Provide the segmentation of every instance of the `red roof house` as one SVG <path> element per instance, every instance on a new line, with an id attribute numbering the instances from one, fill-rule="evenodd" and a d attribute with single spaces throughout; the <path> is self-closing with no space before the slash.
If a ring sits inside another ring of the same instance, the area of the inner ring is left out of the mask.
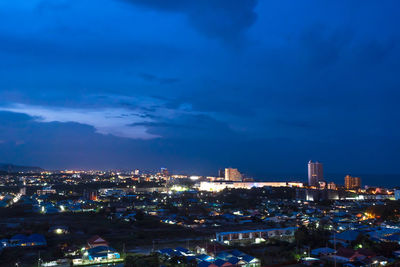
<path id="1" fill-rule="evenodd" d="M 99 236 L 98 235 L 94 235 L 96 236 L 93 236 L 87 240 L 88 246 L 91 248 L 101 246 L 109 246 L 108 242 Z"/>

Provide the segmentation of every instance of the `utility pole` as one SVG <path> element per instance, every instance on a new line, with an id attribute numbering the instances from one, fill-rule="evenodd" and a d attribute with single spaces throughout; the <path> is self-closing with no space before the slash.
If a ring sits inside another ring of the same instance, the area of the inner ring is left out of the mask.
<path id="1" fill-rule="evenodd" d="M 214 242 L 214 254 L 213 261 L 215 264 L 216 256 L 216 245 L 217 235 L 216 233 L 216 238 Z"/>
<path id="2" fill-rule="evenodd" d="M 40 251 L 39 249 L 38 256 L 38 267 L 39 267 L 41 266 L 41 262 L 40 264 L 41 261 L 40 256 Z"/>
<path id="3" fill-rule="evenodd" d="M 335 252 L 334 263 L 334 267 L 338 266 L 335 264 L 337 264 L 336 259 L 337 250 L 336 249 L 336 231 L 334 234 L 334 248 Z"/>

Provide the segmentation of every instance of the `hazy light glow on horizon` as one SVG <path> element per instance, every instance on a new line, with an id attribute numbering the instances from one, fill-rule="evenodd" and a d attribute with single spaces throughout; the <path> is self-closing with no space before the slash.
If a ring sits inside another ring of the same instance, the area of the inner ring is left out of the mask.
<path id="1" fill-rule="evenodd" d="M 306 173 L 306 163 L 311 159 L 323 162 L 327 173 L 371 174 L 399 172 L 400 148 L 399 104 L 400 94 L 400 37 L 398 17 L 400 1 L 328 1 L 309 0 L 301 1 L 219 0 L 211 1 L 189 0 L 182 1 L 152 0 L 15 0 L 0 2 L 0 145 L 0 161 L 51 168 L 139 168 L 156 169 L 161 166 L 194 174 L 216 175 L 217 169 L 232 166 L 253 177 L 267 177 L 272 173 Z"/>

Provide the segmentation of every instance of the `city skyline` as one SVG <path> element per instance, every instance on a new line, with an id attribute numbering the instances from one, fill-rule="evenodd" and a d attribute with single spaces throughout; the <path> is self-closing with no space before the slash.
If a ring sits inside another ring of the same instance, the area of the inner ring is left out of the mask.
<path id="1" fill-rule="evenodd" d="M 374 175 L 399 174 L 400 127 L 395 122 L 400 114 L 397 102 L 399 90 L 400 35 L 397 28 L 398 1 L 351 3 L 308 1 L 301 3 L 246 0 L 234 1 L 195 1 L 177 2 L 124 0 L 78 1 L 17 0 L 0 2 L 0 13 L 4 22 L 0 32 L 0 162 L 43 167 L 47 169 L 117 169 L 130 168 L 155 169 L 162 166 L 181 172 L 211 174 L 226 166 L 233 166 L 253 177 L 293 174 L 304 176 L 304 163 L 313 158 L 323 162 L 327 176 L 335 174 Z M 395 183 L 397 178 L 390 178 L 388 183 Z"/>
<path id="2" fill-rule="evenodd" d="M 308 266 L 363 267 L 400 266 L 400 104 L 400 61 L 399 0 L 376 1 L 260 0 L 8 0 L 0 2 L 0 267 L 98 266 L 139 267 L 217 267 Z"/>
<path id="3" fill-rule="evenodd" d="M 23 172 L 44 172 L 48 171 L 53 172 L 98 172 L 129 173 L 137 175 L 142 174 L 158 174 L 162 176 L 174 175 L 177 176 L 186 176 L 224 178 L 222 179 L 231 180 L 228 175 L 228 179 L 226 173 L 231 171 L 236 172 L 240 175 L 240 178 L 233 179 L 239 181 L 249 179 L 262 182 L 303 182 L 306 184 L 311 185 L 310 180 L 310 175 L 318 170 L 315 168 L 310 168 L 310 163 L 322 165 L 319 161 L 314 162 L 308 161 L 306 170 L 302 173 L 270 173 L 264 176 L 253 176 L 248 173 L 243 173 L 236 168 L 228 167 L 205 173 L 196 171 L 191 172 L 187 172 L 180 170 L 173 170 L 163 167 L 159 168 L 143 169 L 137 167 L 110 169 L 85 169 L 81 168 L 69 169 L 44 169 L 37 166 L 21 166 L 10 164 L 0 164 L 0 172 L 4 171 L 12 173 Z M 363 177 L 363 187 L 366 186 L 378 186 L 397 187 L 398 185 L 396 181 L 399 175 L 395 174 L 359 174 L 356 175 Z M 330 183 L 334 183 L 336 185 L 342 185 L 346 187 L 346 180 L 348 177 L 358 179 L 361 185 L 361 178 L 352 176 L 348 173 L 343 172 L 341 173 L 328 173 L 327 178 L 321 172 L 322 178 L 320 181 L 325 183 L 328 188 Z M 319 187 L 314 184 L 313 186 Z"/>

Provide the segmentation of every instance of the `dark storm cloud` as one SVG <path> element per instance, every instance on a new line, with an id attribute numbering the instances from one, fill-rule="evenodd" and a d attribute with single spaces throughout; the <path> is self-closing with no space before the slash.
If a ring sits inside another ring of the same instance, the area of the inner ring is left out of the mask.
<path id="1" fill-rule="evenodd" d="M 0 125 L 5 128 L 12 126 L 18 125 L 18 124 L 22 125 L 26 122 L 34 121 L 33 120 L 33 118 L 25 114 L 19 113 L 15 113 L 0 111 Z"/>
<path id="2" fill-rule="evenodd" d="M 257 4 L 257 0 L 237 0 L 233 1 L 229 0 L 167 0 L 122 0 L 136 5 L 151 8 L 162 11 L 185 14 L 191 24 L 196 30 L 205 35 L 212 38 L 220 38 L 226 40 L 233 40 L 237 38 L 256 21 L 257 15 L 254 10 Z"/>
<path id="3" fill-rule="evenodd" d="M 226 140 L 239 137 L 240 136 L 225 123 L 217 120 L 207 115 L 199 114 L 192 115 L 188 114 L 184 114 L 172 119 L 159 119 L 154 122 L 143 122 L 131 124 L 131 126 L 145 126 L 150 134 L 152 134 L 166 138 L 178 138 L 194 140 L 225 139 Z"/>
<path id="4" fill-rule="evenodd" d="M 110 64 L 118 64 L 125 65 L 135 63 L 141 63 L 145 62 L 150 54 L 154 59 L 162 61 L 173 60 L 183 52 L 179 49 L 170 45 L 151 43 L 146 44 L 130 40 L 122 44 L 116 43 L 111 40 L 100 42 L 94 37 L 94 39 L 89 38 L 90 35 L 83 31 L 76 36 L 75 33 L 68 37 L 65 42 L 61 41 L 61 37 L 52 39 L 44 38 L 36 34 L 31 34 L 17 35 L 9 33 L 5 33 L 0 30 L 0 53 L 7 53 L 7 56 L 14 56 L 30 63 L 47 67 L 53 64 L 68 66 L 73 63 L 81 65 L 100 66 L 104 67 Z M 168 78 L 161 78 L 160 82 L 167 83 L 179 82 L 173 78 Z M 74 42 L 75 38 L 80 38 L 87 39 L 81 45 Z M 54 36 L 64 36 L 64 30 L 59 31 Z M 21 64 L 22 60 L 18 60 L 13 64 Z"/>
<path id="5" fill-rule="evenodd" d="M 359 46 L 355 48 L 355 53 L 360 63 L 371 65 L 376 64 L 380 64 L 393 55 L 393 53 L 396 53 L 396 49 L 398 49 L 398 40 L 392 39 L 385 41 L 380 41 L 373 39 L 366 42 Z"/>
<path id="6" fill-rule="evenodd" d="M 341 54 L 347 47 L 351 42 L 353 38 L 354 34 L 351 30 L 343 28 L 339 28 L 335 30 L 329 29 L 325 26 L 319 24 L 314 26 L 303 32 L 300 39 L 300 43 L 302 43 L 307 57 L 307 61 L 312 65 L 317 68 L 328 66 L 335 63 L 340 58 Z"/>
<path id="7" fill-rule="evenodd" d="M 58 0 L 42 0 L 37 6 L 36 8 L 39 13 L 48 12 L 46 11 L 63 10 L 71 7 L 71 2 L 73 2 L 74 1 Z"/>
<path id="8" fill-rule="evenodd" d="M 191 103 L 193 109 L 208 112 L 214 112 L 233 115 L 241 117 L 245 117 L 254 116 L 256 107 L 252 101 L 244 101 L 242 99 L 251 98 L 251 94 L 247 90 L 242 88 L 232 87 L 229 85 L 217 85 L 213 84 L 210 86 L 203 87 L 199 90 L 194 89 L 185 91 L 177 97 L 167 100 L 167 106 L 171 108 L 179 108 L 184 103 Z M 209 96 L 211 97 L 204 97 Z"/>
<path id="9" fill-rule="evenodd" d="M 315 123 L 311 123 L 310 121 L 299 120 L 283 119 L 276 119 L 275 122 L 278 126 L 281 126 L 291 128 L 303 128 L 307 129 L 316 127 Z"/>
<path id="10" fill-rule="evenodd" d="M 163 85 L 164 84 L 172 84 L 176 83 L 180 81 L 180 79 L 176 78 L 171 78 L 159 77 L 155 75 L 147 73 L 141 73 L 137 75 L 142 79 L 148 82 L 153 82 L 158 83 Z"/>

